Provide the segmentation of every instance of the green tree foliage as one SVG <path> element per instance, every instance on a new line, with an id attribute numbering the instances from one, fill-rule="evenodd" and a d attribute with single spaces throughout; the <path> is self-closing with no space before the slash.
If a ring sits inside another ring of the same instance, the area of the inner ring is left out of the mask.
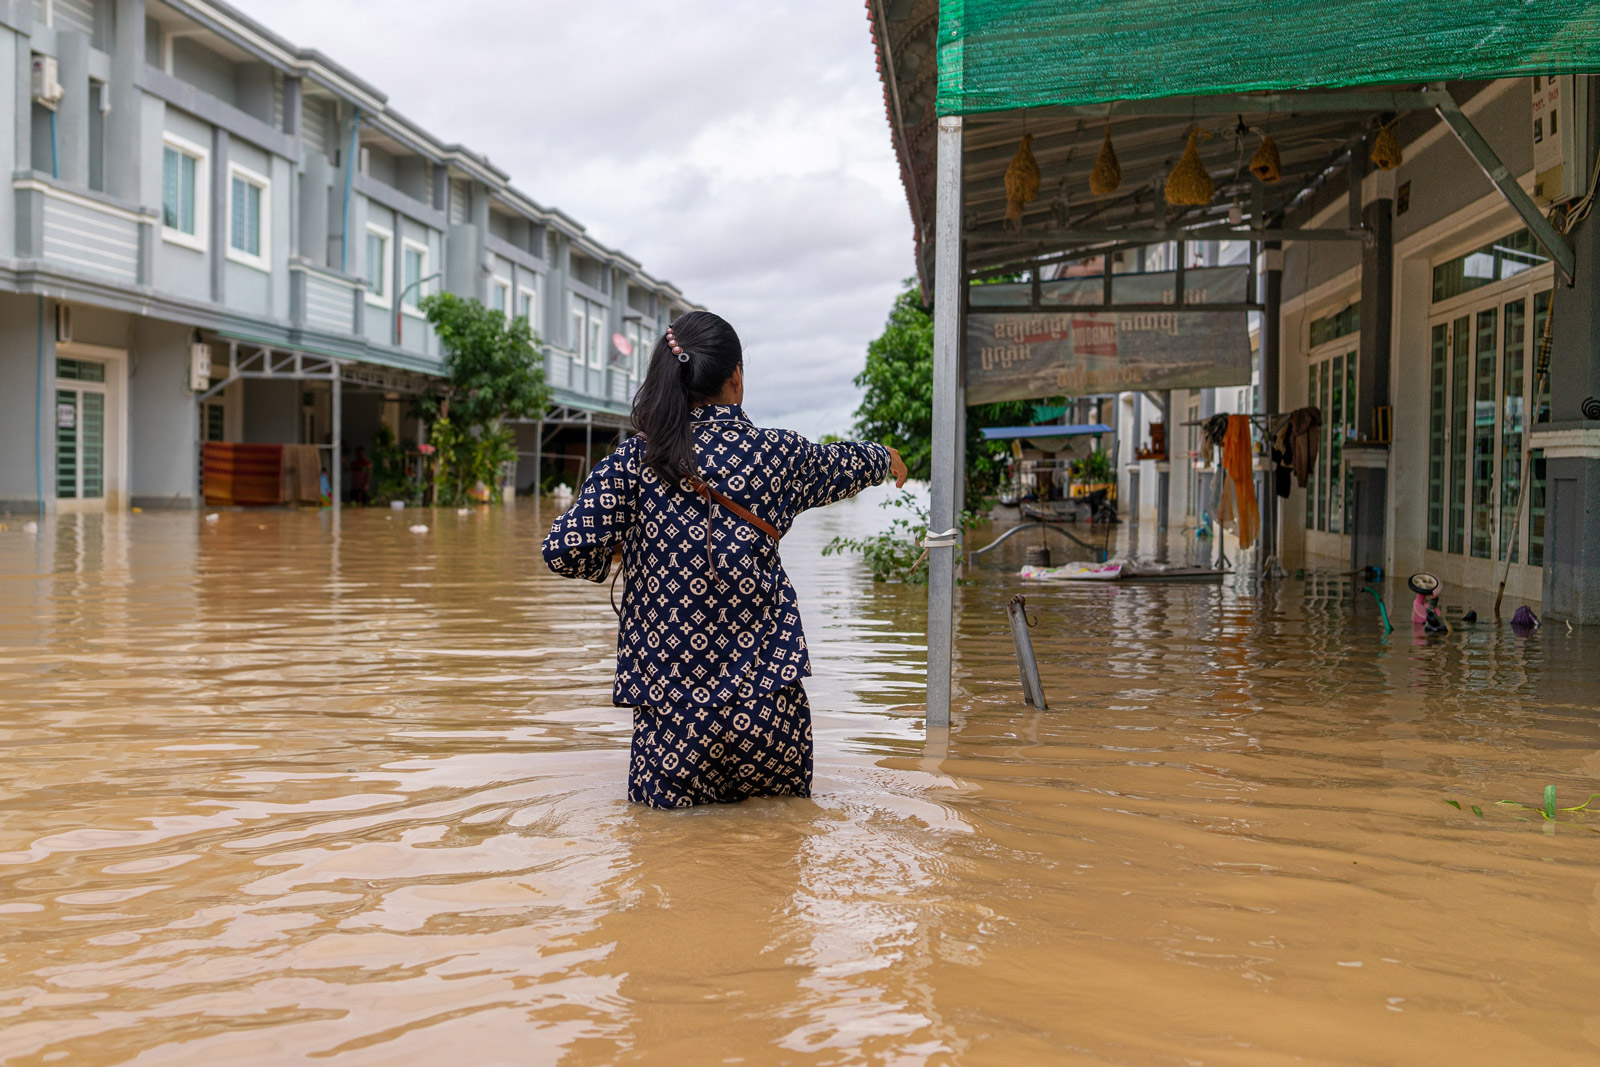
<path id="1" fill-rule="evenodd" d="M 933 329 L 930 311 L 922 305 L 916 283 L 909 278 L 894 304 L 882 334 L 869 344 L 865 368 L 853 381 L 864 393 L 856 414 L 855 430 L 860 437 L 899 449 L 913 479 L 926 480 L 931 476 Z M 1033 400 L 972 406 L 968 409 L 966 453 L 967 507 L 976 510 L 997 494 L 1005 477 L 1007 448 L 1004 443 L 982 441 L 980 431 L 986 426 L 1031 424 Z"/>
<path id="2" fill-rule="evenodd" d="M 888 529 L 860 538 L 834 537 L 822 550 L 823 556 L 848 553 L 859 553 L 870 570 L 874 581 L 924 585 L 927 581 L 926 553 L 921 546 L 928 532 L 929 510 L 914 492 L 903 490 L 898 496 L 880 502 L 880 507 L 900 511 L 891 521 Z M 957 518 L 964 532 L 970 531 L 980 524 L 980 519 L 968 511 L 962 511 Z"/>
<path id="3" fill-rule="evenodd" d="M 422 298 L 420 306 L 435 331 L 446 354 L 447 383 L 442 391 L 428 401 L 426 414 L 435 420 L 429 439 L 435 448 L 435 503 L 447 506 L 464 502 L 480 482 L 487 487 L 492 499 L 500 498 L 499 471 L 502 465 L 515 459 L 515 434 L 505 420 L 538 417 L 545 410 L 549 395 L 544 376 L 542 347 L 525 318 L 511 318 L 476 301 L 446 292 Z"/>

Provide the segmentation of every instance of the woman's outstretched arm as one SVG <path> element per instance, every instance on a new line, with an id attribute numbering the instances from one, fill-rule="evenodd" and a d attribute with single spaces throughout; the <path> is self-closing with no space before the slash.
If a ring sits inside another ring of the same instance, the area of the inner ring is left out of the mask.
<path id="1" fill-rule="evenodd" d="M 799 505 L 802 510 L 822 506 L 853 496 L 869 486 L 881 483 L 891 472 L 902 486 L 905 479 L 905 467 L 896 451 L 877 444 L 854 442 L 837 442 L 829 444 L 813 444 L 808 442 L 796 468 L 797 479 L 800 484 Z"/>
<path id="2" fill-rule="evenodd" d="M 572 506 L 556 519 L 542 546 L 544 560 L 553 572 L 562 576 L 600 582 L 608 576 L 613 552 L 621 547 L 623 536 L 634 520 L 637 473 L 632 466 L 633 449 L 626 447 L 601 460 L 591 471 Z"/>

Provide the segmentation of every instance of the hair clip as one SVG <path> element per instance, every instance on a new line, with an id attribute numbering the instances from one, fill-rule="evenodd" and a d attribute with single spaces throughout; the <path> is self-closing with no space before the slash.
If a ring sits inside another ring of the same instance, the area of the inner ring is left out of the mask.
<path id="1" fill-rule="evenodd" d="M 676 341 L 672 328 L 670 326 L 666 331 L 665 337 L 670 349 L 677 358 L 680 363 L 685 363 L 689 362 L 689 356 L 684 352 L 682 348 Z"/>

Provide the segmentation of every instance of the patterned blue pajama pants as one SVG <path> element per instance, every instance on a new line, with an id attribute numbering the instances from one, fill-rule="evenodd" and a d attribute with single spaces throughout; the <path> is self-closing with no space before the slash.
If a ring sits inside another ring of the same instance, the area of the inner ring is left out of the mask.
<path id="1" fill-rule="evenodd" d="M 800 683 L 728 707 L 634 708 L 628 800 L 655 808 L 680 808 L 709 803 L 731 803 L 758 796 L 811 796 L 813 747 L 809 702 Z"/>

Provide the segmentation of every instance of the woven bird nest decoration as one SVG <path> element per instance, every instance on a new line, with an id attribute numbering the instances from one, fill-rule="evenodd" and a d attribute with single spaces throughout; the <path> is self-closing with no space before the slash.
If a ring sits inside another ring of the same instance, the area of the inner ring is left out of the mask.
<path id="1" fill-rule="evenodd" d="M 1249 169 L 1263 184 L 1271 184 L 1281 180 L 1282 174 L 1280 155 L 1274 139 L 1269 135 L 1263 135 L 1262 142 L 1250 160 Z"/>
<path id="2" fill-rule="evenodd" d="M 1168 177 L 1165 187 L 1165 199 L 1169 204 L 1177 206 L 1199 206 L 1207 204 L 1212 200 L 1215 192 L 1214 182 L 1202 163 L 1198 151 L 1198 141 L 1203 131 L 1195 129 L 1190 132 L 1186 148 L 1182 156 Z"/>
<path id="3" fill-rule="evenodd" d="M 1394 169 L 1403 163 L 1403 152 L 1393 131 L 1391 123 L 1381 126 L 1374 140 L 1370 158 L 1374 165 L 1385 171 Z"/>
<path id="4" fill-rule="evenodd" d="M 1122 173 L 1112 142 L 1110 129 L 1108 125 L 1098 157 L 1090 175 L 1090 190 L 1093 195 L 1106 195 L 1115 191 L 1120 185 Z"/>
<path id="5" fill-rule="evenodd" d="M 1023 206 L 1037 198 L 1041 179 L 1039 167 L 1031 151 L 1032 134 L 1025 134 L 1004 175 L 1004 185 L 1007 203 L 1005 218 L 1007 222 L 1021 226 Z"/>

